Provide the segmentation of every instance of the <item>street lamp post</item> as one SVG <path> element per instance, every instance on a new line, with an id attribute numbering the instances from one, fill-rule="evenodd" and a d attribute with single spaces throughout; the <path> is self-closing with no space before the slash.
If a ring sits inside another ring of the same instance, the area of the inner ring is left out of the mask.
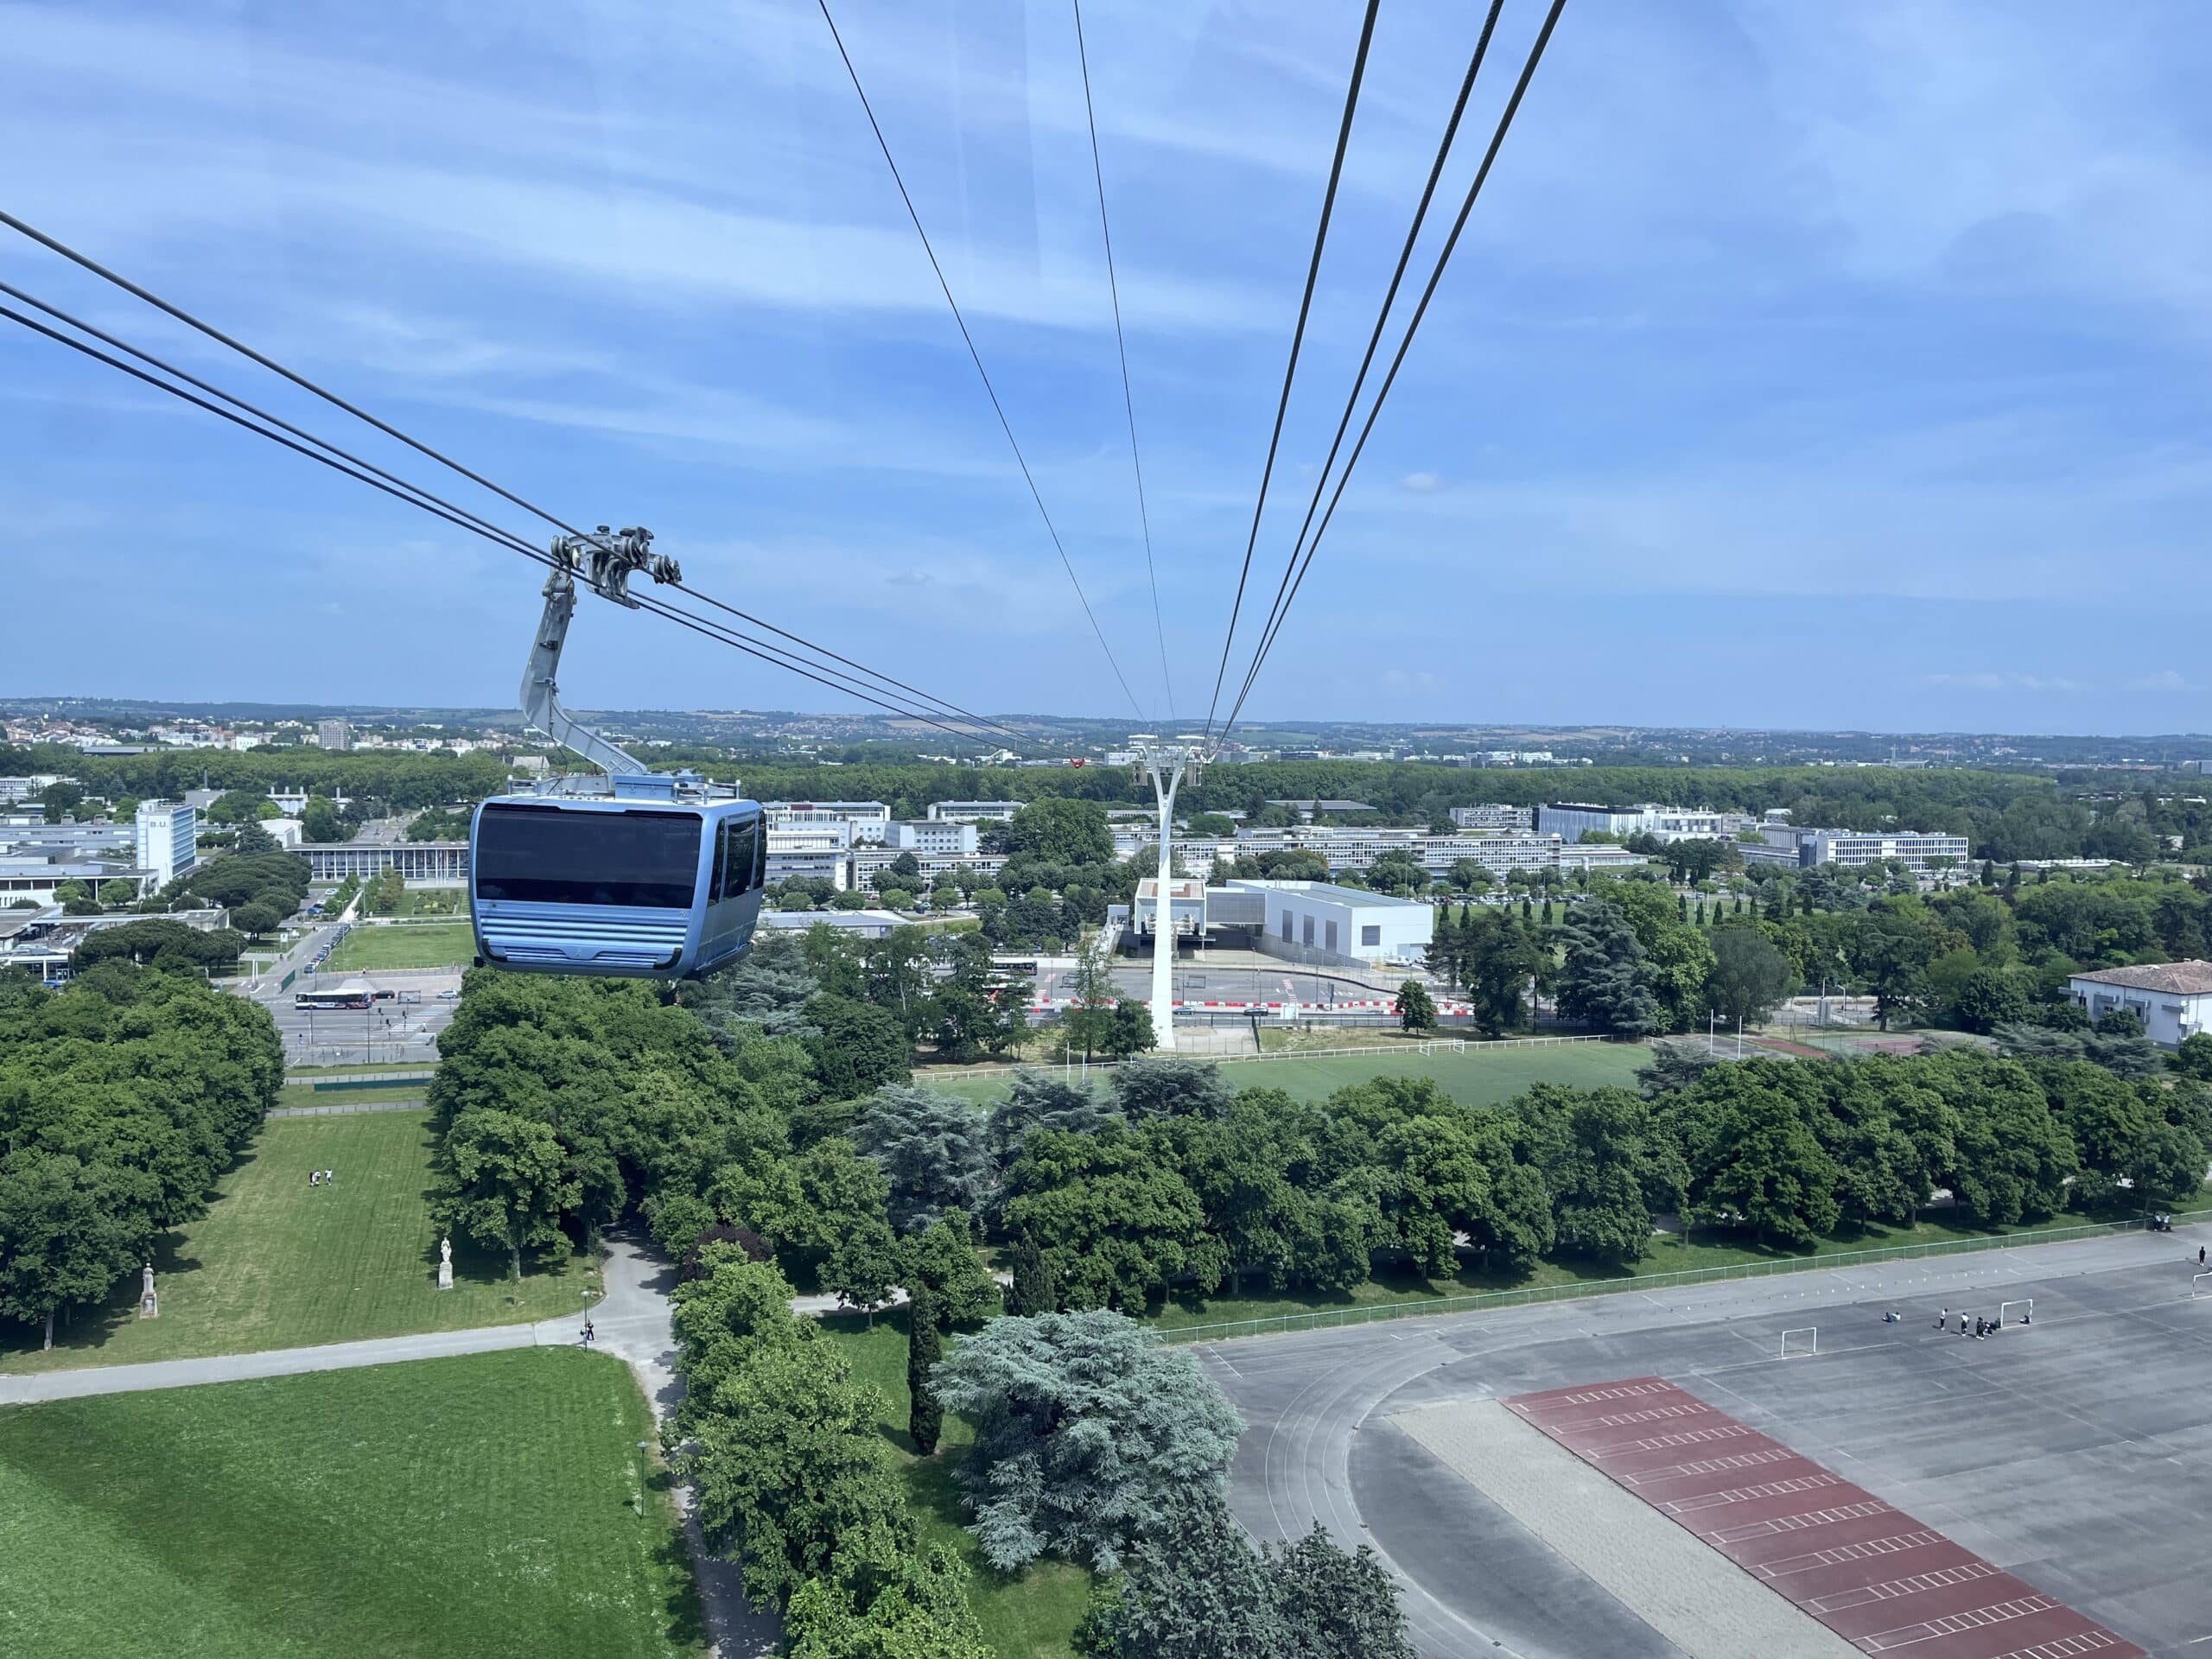
<path id="1" fill-rule="evenodd" d="M 1158 807 L 1160 839 L 1155 899 L 1153 966 L 1150 1003 L 1155 1049 L 1164 1052 L 1175 1050 L 1173 999 L 1173 918 L 1171 884 L 1173 809 L 1177 790 L 1186 775 L 1195 783 L 1205 760 L 1206 741 L 1194 734 L 1184 734 L 1166 742 L 1153 734 L 1135 734 L 1130 740 L 1140 772 L 1154 784 Z"/>

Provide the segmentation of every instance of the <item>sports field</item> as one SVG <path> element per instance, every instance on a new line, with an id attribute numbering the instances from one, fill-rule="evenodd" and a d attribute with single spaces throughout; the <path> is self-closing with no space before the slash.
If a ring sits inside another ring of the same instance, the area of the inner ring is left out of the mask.
<path id="1" fill-rule="evenodd" d="M 105 1310 L 78 1309 L 50 1353 L 37 1351 L 35 1330 L 10 1322 L 0 1327 L 0 1370 L 16 1372 L 122 1363 L 327 1343 L 552 1318 L 578 1308 L 597 1277 L 582 1261 L 558 1273 L 531 1268 L 518 1285 L 506 1276 L 506 1264 L 455 1244 L 455 1288 L 435 1290 L 436 1237 L 426 1206 L 432 1140 L 426 1112 L 406 1110 L 270 1121 L 244 1162 L 224 1178 L 209 1214 L 171 1236 L 156 1261 L 162 1315 L 147 1322 L 135 1318 L 136 1274 Z M 309 1187 L 310 1171 L 334 1170 L 330 1185 Z"/>
<path id="2" fill-rule="evenodd" d="M 1578 1043 L 1550 1046 L 1506 1046 L 1430 1055 L 1302 1055 L 1231 1063 L 1221 1068 L 1232 1088 L 1279 1088 L 1301 1099 L 1321 1099 L 1340 1089 L 1380 1076 L 1431 1077 L 1455 1097 L 1471 1105 L 1488 1105 L 1510 1099 L 1539 1082 L 1591 1088 L 1607 1084 L 1634 1086 L 1635 1072 L 1649 1058 L 1649 1051 L 1637 1044 Z M 917 1084 L 986 1103 L 1003 1097 L 1008 1084 L 1002 1077 L 970 1077 L 938 1081 L 924 1068 L 914 1074 Z"/>
<path id="3" fill-rule="evenodd" d="M 464 922 L 427 922 L 385 925 L 358 925 L 333 952 L 323 971 L 329 974 L 394 969 L 451 967 L 468 962 L 474 950 L 472 929 Z"/>
<path id="4" fill-rule="evenodd" d="M 1529 1659 L 1715 1659 L 1719 1654 L 1852 1652 L 1849 1642 L 1730 1643 L 1719 1604 L 1668 1562 L 1685 1540 L 1715 1554 L 1713 1571 L 1754 1599 L 1863 1619 L 1847 1632 L 1865 1651 L 2026 1659 L 2196 1652 L 2207 1630 L 2199 1522 L 2212 1497 L 2212 1400 L 2196 1385 L 2212 1296 L 2191 1297 L 2197 1247 L 2212 1228 L 2143 1233 L 1491 1313 L 1457 1321 L 1227 1342 L 1202 1353 L 1250 1423 L 1233 1478 L 1235 1507 L 1262 1534 L 1302 1531 L 1318 1512 L 1373 1541 L 1411 1580 L 1408 1604 L 1426 1655 L 1466 1659 L 1504 1647 Z M 1586 1467 L 1515 1453 L 1496 1417 L 1498 1401 L 1529 1395 L 1565 1401 L 1627 1440 Z M 1957 1332 L 1960 1313 L 2005 1322 L 1986 1342 Z M 1652 1393 L 1656 1376 L 1702 1404 Z"/>
<path id="5" fill-rule="evenodd" d="M 53 1659 L 161 1655 L 166 1659 L 294 1659 L 317 1655 L 653 1659 L 704 1651 L 696 1598 L 670 1500 L 649 1452 L 652 1420 L 628 1369 L 615 1359 L 566 1350 L 528 1350 L 327 1373 L 16 1407 L 0 1414 L 0 1651 Z"/>

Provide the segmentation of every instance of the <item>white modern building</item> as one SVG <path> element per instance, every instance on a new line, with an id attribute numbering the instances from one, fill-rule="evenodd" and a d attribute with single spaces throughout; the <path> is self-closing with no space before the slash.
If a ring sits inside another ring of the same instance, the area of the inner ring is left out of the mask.
<path id="1" fill-rule="evenodd" d="M 896 912 L 886 910 L 867 909 L 853 911 L 815 910 L 786 912 L 764 908 L 759 918 L 759 926 L 773 930 L 804 932 L 816 926 L 827 926 L 842 933 L 865 938 L 882 938 L 899 927 L 912 925 Z"/>
<path id="2" fill-rule="evenodd" d="M 1599 868 L 1632 866 L 1644 862 L 1643 855 L 1611 843 L 1569 844 L 1556 834 L 1457 834 L 1439 836 L 1412 829 L 1312 827 L 1294 829 L 1239 830 L 1234 842 L 1219 843 L 1220 853 L 1251 854 L 1276 850 L 1306 850 L 1325 859 L 1332 874 L 1368 870 L 1380 857 L 1395 853 L 1409 856 L 1432 876 L 1444 875 L 1459 860 L 1471 860 L 1500 877 L 1513 870 Z M 1179 842 L 1189 869 L 1197 870 L 1195 858 L 1200 842 Z"/>
<path id="3" fill-rule="evenodd" d="M 1969 839 L 1966 836 L 1922 832 L 1869 833 L 1837 830 L 1815 830 L 1800 832 L 1801 861 L 1807 866 L 1827 864 L 1851 868 L 1898 859 L 1917 874 L 1938 868 L 1932 861 L 1940 858 L 1950 861 L 1943 868 L 1963 868 L 1969 856 Z"/>
<path id="4" fill-rule="evenodd" d="M 1784 823 L 1767 823 L 1758 826 L 1765 845 L 1744 844 L 1745 861 L 1808 868 L 1822 865 L 1853 868 L 1897 859 L 1918 875 L 1967 867 L 1971 851 L 1968 836 L 1929 832 L 1862 832 L 1834 829 L 1800 829 Z M 1938 866 L 1936 859 L 1949 861 Z"/>
<path id="5" fill-rule="evenodd" d="M 1474 831 L 1529 832 L 1535 828 L 1535 808 L 1502 804 L 1476 804 L 1451 808 L 1451 821 L 1456 829 Z"/>
<path id="6" fill-rule="evenodd" d="M 1261 910 L 1260 947 L 1268 952 L 1309 961 L 1336 959 L 1346 963 L 1419 962 L 1433 938 L 1433 907 L 1419 900 L 1395 898 L 1327 883 L 1303 881 L 1255 881 L 1238 880 L 1225 884 L 1224 893 L 1257 893 Z"/>
<path id="7" fill-rule="evenodd" d="M 766 857 L 766 880 L 771 883 L 796 879 L 829 880 L 839 891 L 852 886 L 852 824 L 842 819 L 785 825 L 768 829 Z"/>
<path id="8" fill-rule="evenodd" d="M 312 881 L 341 882 L 352 876 L 367 881 L 389 871 L 397 871 L 404 882 L 446 886 L 467 880 L 469 844 L 465 841 L 411 842 L 302 842 L 289 849 L 308 858 Z"/>
<path id="9" fill-rule="evenodd" d="M 1203 937 L 1208 927 L 1208 893 L 1202 880 L 1172 876 L 1169 880 L 1169 912 L 1178 938 Z M 1157 924 L 1159 882 L 1155 876 L 1139 880 L 1129 915 L 1133 934 L 1149 939 Z"/>
<path id="10" fill-rule="evenodd" d="M 194 868 L 197 861 L 197 814 L 194 807 L 176 802 L 148 799 L 138 804 L 136 815 L 134 855 L 137 866 L 153 874 L 152 885 L 156 890 Z"/>
<path id="11" fill-rule="evenodd" d="M 764 818 L 771 831 L 836 823 L 849 825 L 849 845 L 883 842 L 891 819 L 891 810 L 885 803 L 872 801 L 763 802 Z"/>
<path id="12" fill-rule="evenodd" d="M 850 856 L 853 885 L 862 888 L 876 886 L 878 874 L 887 869 L 901 857 L 912 856 L 920 867 L 920 879 L 933 881 L 941 875 L 961 870 L 971 871 L 987 877 L 995 877 L 1007 861 L 1006 855 L 977 852 L 969 854 L 922 852 L 899 849 L 880 845 L 865 845 L 855 848 Z"/>
<path id="13" fill-rule="evenodd" d="M 894 821 L 887 824 L 882 844 L 897 850 L 960 855 L 974 855 L 979 849 L 979 832 L 975 823 L 940 820 Z"/>
<path id="14" fill-rule="evenodd" d="M 2069 995 L 2093 1020 L 2120 1007 L 2133 1010 L 2140 1017 L 2152 1042 L 2171 1050 L 2191 1035 L 2212 1030 L 2212 961 L 2189 960 L 2170 963 L 2134 966 L 2075 975 L 2069 978 Z"/>
<path id="15" fill-rule="evenodd" d="M 1674 807 L 1650 803 L 1630 806 L 1611 806 L 1592 804 L 1560 803 L 1542 804 L 1536 810 L 1535 826 L 1540 833 L 1556 833 L 1569 843 L 1594 830 L 1624 839 L 1634 834 L 1648 834 L 1662 842 L 1683 839 L 1729 839 L 1754 823 L 1749 814 L 1731 810 Z"/>
<path id="16" fill-rule="evenodd" d="M 1025 807 L 1025 802 L 1005 800 L 949 800 L 932 803 L 928 809 L 928 817 L 934 821 L 967 822 L 973 823 L 1007 822 Z"/>

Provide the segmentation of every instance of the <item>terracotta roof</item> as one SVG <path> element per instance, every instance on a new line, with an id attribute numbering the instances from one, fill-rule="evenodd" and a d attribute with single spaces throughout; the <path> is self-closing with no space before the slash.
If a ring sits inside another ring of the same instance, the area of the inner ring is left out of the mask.
<path id="1" fill-rule="evenodd" d="M 2212 994 L 2212 961 L 2190 960 L 2175 963 L 2135 966 L 2073 975 L 2074 979 L 2165 994 L 2189 995 Z"/>

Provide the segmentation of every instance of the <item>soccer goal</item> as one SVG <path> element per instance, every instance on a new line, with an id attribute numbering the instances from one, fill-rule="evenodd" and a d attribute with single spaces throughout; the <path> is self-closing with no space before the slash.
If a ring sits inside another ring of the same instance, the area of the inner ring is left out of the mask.
<path id="1" fill-rule="evenodd" d="M 2212 1295 L 2212 1273 L 2199 1273 L 2192 1276 L 2190 1295 L 2192 1300 Z"/>
<path id="2" fill-rule="evenodd" d="M 1785 1330 L 1782 1334 L 1780 1357 L 1808 1357 L 1817 1355 L 1817 1326 Z"/>
<path id="3" fill-rule="evenodd" d="M 1998 1324 L 2000 1330 L 2010 1325 L 2032 1324 L 2032 1299 L 2002 1301 Z"/>

